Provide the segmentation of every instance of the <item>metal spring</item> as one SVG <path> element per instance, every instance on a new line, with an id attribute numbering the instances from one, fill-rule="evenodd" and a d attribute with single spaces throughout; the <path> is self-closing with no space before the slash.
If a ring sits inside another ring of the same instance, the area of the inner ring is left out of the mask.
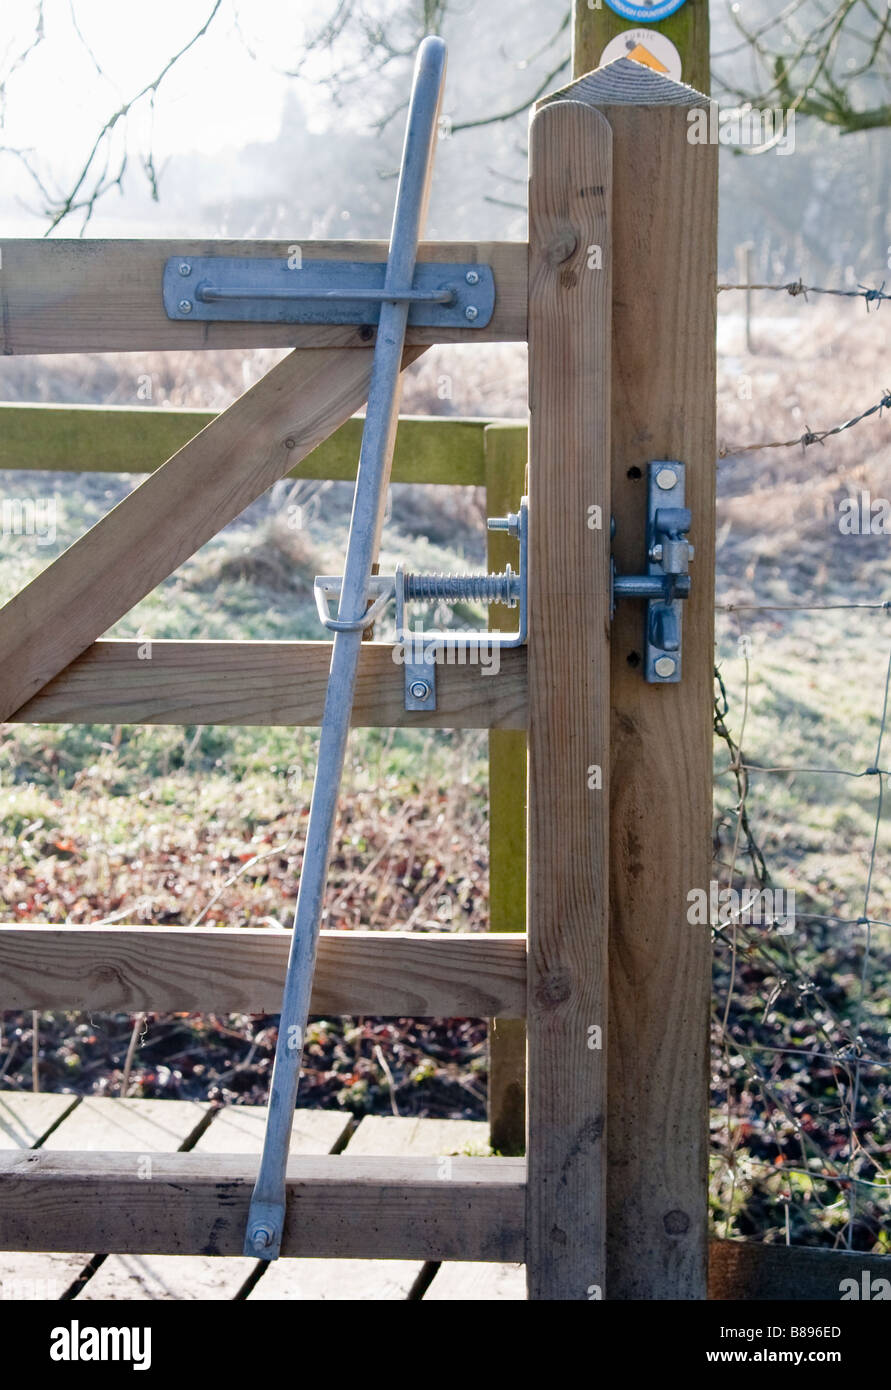
<path id="1" fill-rule="evenodd" d="M 472 601 L 484 603 L 502 603 L 511 607 L 517 602 L 520 592 L 520 576 L 508 570 L 502 573 L 478 575 L 421 575 L 406 573 L 404 579 L 406 600 L 439 600 L 447 602 Z"/>

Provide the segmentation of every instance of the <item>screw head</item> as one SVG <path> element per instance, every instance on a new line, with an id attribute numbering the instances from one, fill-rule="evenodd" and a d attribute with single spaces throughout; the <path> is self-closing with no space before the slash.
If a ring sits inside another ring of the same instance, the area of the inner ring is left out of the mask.
<path id="1" fill-rule="evenodd" d="M 178 271 L 181 276 L 186 277 L 191 274 L 191 265 L 186 262 L 179 263 Z"/>
<path id="2" fill-rule="evenodd" d="M 470 285 L 476 285 L 479 283 L 480 277 L 477 271 L 473 270 L 467 270 L 465 277 L 466 283 Z"/>
<path id="3" fill-rule="evenodd" d="M 662 468 L 657 472 L 655 480 L 658 487 L 663 490 L 671 490 L 677 485 L 677 474 L 673 469 L 667 468 Z"/>
<path id="4" fill-rule="evenodd" d="M 420 701 L 428 699 L 431 692 L 431 688 L 429 682 L 423 679 L 419 679 L 412 682 L 409 688 L 409 692 L 412 698 Z"/>
<path id="5" fill-rule="evenodd" d="M 477 307 L 473 305 L 467 305 L 464 312 L 465 318 L 471 321 L 475 320 L 478 316 L 479 311 Z"/>
<path id="6" fill-rule="evenodd" d="M 657 675 L 663 678 L 667 678 L 675 674 L 676 668 L 676 661 L 672 658 L 668 656 L 662 656 L 655 661 L 654 665 L 654 669 Z"/>
<path id="7" fill-rule="evenodd" d="M 193 307 L 191 299 L 181 299 L 178 305 L 179 311 L 184 314 L 188 314 L 191 313 Z"/>
<path id="8" fill-rule="evenodd" d="M 255 1225 L 251 1231 L 251 1244 L 256 1248 L 261 1249 L 265 1249 L 271 1246 L 273 1242 L 273 1232 L 268 1226 L 260 1225 Z"/>
<path id="9" fill-rule="evenodd" d="M 663 555 L 663 547 L 661 543 L 653 545 L 650 549 L 649 554 L 650 560 L 655 563 L 661 562 Z"/>

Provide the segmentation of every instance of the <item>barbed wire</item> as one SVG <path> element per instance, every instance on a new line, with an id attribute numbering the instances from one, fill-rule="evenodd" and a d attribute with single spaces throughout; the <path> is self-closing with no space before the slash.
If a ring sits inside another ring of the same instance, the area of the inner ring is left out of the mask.
<path id="1" fill-rule="evenodd" d="M 718 460 L 764 449 L 785 448 L 801 445 L 805 448 L 816 443 L 821 443 L 829 437 L 838 435 L 877 413 L 881 416 L 882 410 L 891 410 L 891 390 L 886 389 L 881 399 L 877 403 L 840 425 L 825 430 L 813 431 L 808 428 L 800 437 L 790 440 L 765 442 L 745 445 L 723 446 L 719 449 Z"/>
<path id="2" fill-rule="evenodd" d="M 759 283 L 740 284 L 722 283 L 717 284 L 717 291 L 753 291 L 784 292 L 793 297 L 803 296 L 806 301 L 809 294 L 820 294 L 833 296 L 865 299 L 867 313 L 873 303 L 879 308 L 882 301 L 891 299 L 891 294 L 885 292 L 885 280 L 878 289 L 860 285 L 856 290 L 845 290 L 811 286 L 806 286 L 801 279 L 783 284 Z"/>

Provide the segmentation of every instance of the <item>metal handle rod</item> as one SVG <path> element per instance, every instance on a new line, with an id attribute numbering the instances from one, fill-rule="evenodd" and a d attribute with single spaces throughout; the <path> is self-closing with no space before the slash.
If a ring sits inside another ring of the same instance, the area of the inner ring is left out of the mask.
<path id="1" fill-rule="evenodd" d="M 285 1214 L 285 1177 L 323 901 L 362 636 L 359 628 L 335 633 L 312 799 L 275 1057 L 264 1147 L 248 1218 L 244 1253 L 272 1260 L 279 1255 Z M 382 525 L 398 412 L 399 384 L 409 304 L 383 301 L 370 383 L 338 615 L 343 622 L 356 622 L 364 613 L 372 566 Z M 429 37 L 421 43 L 416 62 L 384 286 L 385 291 L 411 283 L 428 196 L 440 100 L 445 72 L 446 48 L 441 38 Z"/>
<path id="2" fill-rule="evenodd" d="M 198 285 L 195 292 L 195 298 L 203 302 L 268 299 L 273 300 L 307 300 L 392 303 L 407 302 L 454 304 L 457 297 L 454 289 L 427 290 L 410 288 L 353 289 L 349 288 L 327 289 L 301 289 L 237 287 L 231 289 L 212 285 Z"/>

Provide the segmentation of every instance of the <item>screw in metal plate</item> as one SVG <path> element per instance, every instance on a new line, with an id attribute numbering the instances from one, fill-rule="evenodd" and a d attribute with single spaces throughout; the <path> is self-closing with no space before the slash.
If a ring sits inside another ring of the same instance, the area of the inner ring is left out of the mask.
<path id="1" fill-rule="evenodd" d="M 655 480 L 658 487 L 663 490 L 670 490 L 676 486 L 677 482 L 677 474 L 673 469 L 663 468 L 658 471 Z"/>
<path id="2" fill-rule="evenodd" d="M 464 312 L 466 318 L 471 321 L 475 320 L 478 316 L 479 311 L 477 307 L 473 305 L 467 305 Z"/>
<path id="3" fill-rule="evenodd" d="M 431 688 L 429 682 L 422 680 L 416 680 L 410 684 L 410 694 L 413 699 L 420 701 L 428 699 L 431 692 Z"/>
<path id="4" fill-rule="evenodd" d="M 179 311 L 184 314 L 191 313 L 193 307 L 191 299 L 181 299 L 178 305 Z"/>
<path id="5" fill-rule="evenodd" d="M 252 1228 L 250 1237 L 252 1245 L 258 1249 L 265 1249 L 272 1245 L 273 1237 L 273 1233 L 269 1227 L 258 1225 Z"/>
<path id="6" fill-rule="evenodd" d="M 480 277 L 478 272 L 471 269 L 466 272 L 465 279 L 467 284 L 472 285 L 478 285 Z"/>
<path id="7" fill-rule="evenodd" d="M 191 274 L 191 264 L 184 262 L 178 266 L 178 271 L 181 276 L 186 277 Z"/>
<path id="8" fill-rule="evenodd" d="M 664 656 L 657 659 L 654 664 L 654 669 L 657 675 L 663 678 L 669 677 L 675 674 L 676 668 L 676 663 L 674 659 L 668 656 Z"/>

